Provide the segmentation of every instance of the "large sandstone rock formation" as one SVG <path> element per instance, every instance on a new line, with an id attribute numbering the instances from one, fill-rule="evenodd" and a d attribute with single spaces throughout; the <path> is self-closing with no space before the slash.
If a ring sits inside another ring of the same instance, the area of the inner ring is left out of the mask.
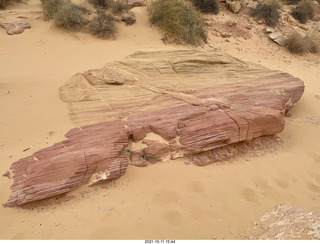
<path id="1" fill-rule="evenodd" d="M 0 25 L 2 28 L 6 29 L 7 33 L 8 34 L 10 35 L 19 34 L 23 33 L 25 29 L 30 29 L 31 27 L 29 23 L 26 20 L 22 19 L 23 20 L 19 20 L 8 22 L 1 22 Z"/>
<path id="2" fill-rule="evenodd" d="M 60 98 L 69 105 L 70 117 L 73 123 L 79 127 L 70 130 L 66 135 L 66 140 L 41 150 L 30 156 L 13 163 L 10 169 L 14 174 L 14 181 L 11 190 L 11 194 L 6 206 L 15 206 L 67 192 L 84 184 L 93 184 L 102 180 L 114 179 L 124 174 L 128 163 L 143 167 L 149 162 L 153 162 L 187 156 L 202 155 L 194 161 L 199 165 L 203 165 L 232 156 L 232 150 L 227 150 L 224 146 L 250 140 L 257 137 L 276 134 L 283 130 L 285 113 L 292 108 L 302 95 L 304 88 L 303 81 L 283 72 L 270 70 L 262 66 L 241 61 L 221 52 L 210 52 L 190 50 L 177 50 L 179 51 L 136 52 L 124 60 L 106 64 L 105 67 L 77 74 L 60 88 Z"/>

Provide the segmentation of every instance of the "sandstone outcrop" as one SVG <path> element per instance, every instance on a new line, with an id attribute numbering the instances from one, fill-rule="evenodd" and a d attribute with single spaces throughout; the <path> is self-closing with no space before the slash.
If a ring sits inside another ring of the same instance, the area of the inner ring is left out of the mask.
<path id="1" fill-rule="evenodd" d="M 128 0 L 127 3 L 129 7 L 135 7 L 146 6 L 146 1 L 144 0 Z"/>
<path id="2" fill-rule="evenodd" d="M 10 22 L 4 22 L 0 23 L 0 26 L 6 30 L 9 35 L 19 34 L 23 33 L 25 29 L 30 29 L 31 27 L 29 23 L 24 19 L 20 19 L 22 20 L 18 20 Z"/>
<path id="3" fill-rule="evenodd" d="M 285 113 L 292 108 L 303 94 L 304 88 L 303 81 L 286 73 L 270 70 L 260 65 L 243 62 L 221 52 L 210 52 L 191 50 L 175 50 L 177 51 L 136 52 L 124 60 L 106 64 L 104 68 L 94 69 L 74 75 L 60 90 L 60 97 L 69 107 L 71 121 L 77 126 L 66 134 L 66 140 L 41 150 L 30 156 L 13 163 L 10 169 L 14 175 L 14 179 L 9 200 L 5 205 L 11 207 L 67 192 L 84 184 L 93 184 L 100 181 L 114 179 L 124 174 L 128 163 L 139 166 L 143 166 L 160 161 L 199 154 L 201 156 L 193 160 L 197 165 L 203 165 L 228 158 L 233 152 L 223 147 L 228 145 L 252 140 L 257 137 L 276 134 L 283 130 Z"/>

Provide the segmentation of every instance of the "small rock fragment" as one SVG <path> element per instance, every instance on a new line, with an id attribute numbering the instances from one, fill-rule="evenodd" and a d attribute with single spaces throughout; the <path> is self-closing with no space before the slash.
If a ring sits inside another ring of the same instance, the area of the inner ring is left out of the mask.
<path id="1" fill-rule="evenodd" d="M 266 27 L 265 32 L 268 34 L 272 33 L 273 31 L 274 33 L 274 29 L 270 27 Z"/>
<path id="2" fill-rule="evenodd" d="M 244 0 L 245 4 L 247 9 L 252 10 L 256 8 L 258 4 L 258 1 L 248 0 Z"/>
<path id="3" fill-rule="evenodd" d="M 260 25 L 264 24 L 266 22 L 264 20 L 260 19 L 259 18 L 256 22 Z"/>
<path id="4" fill-rule="evenodd" d="M 233 20 L 228 20 L 226 23 L 227 26 L 229 27 L 233 27 L 237 25 L 237 22 Z"/>
<path id="5" fill-rule="evenodd" d="M 227 32 L 223 32 L 222 34 L 221 32 L 221 37 L 226 38 L 230 38 L 231 36 L 231 34 Z"/>
<path id="6" fill-rule="evenodd" d="M 210 27 L 213 26 L 213 22 L 211 21 L 207 21 L 206 20 L 205 25 Z"/>
<path id="7" fill-rule="evenodd" d="M 5 177 L 9 177 L 7 178 L 11 179 L 11 175 L 9 171 L 8 171 L 1 176 Z"/>
<path id="8" fill-rule="evenodd" d="M 226 0 L 226 5 L 229 10 L 233 13 L 238 13 L 240 11 L 241 7 L 241 3 L 240 1 Z"/>
<path id="9" fill-rule="evenodd" d="M 271 39 L 279 45 L 282 46 L 286 46 L 287 42 L 287 41 L 283 35 L 280 31 L 275 31 L 273 32 L 268 35 L 270 39 Z"/>

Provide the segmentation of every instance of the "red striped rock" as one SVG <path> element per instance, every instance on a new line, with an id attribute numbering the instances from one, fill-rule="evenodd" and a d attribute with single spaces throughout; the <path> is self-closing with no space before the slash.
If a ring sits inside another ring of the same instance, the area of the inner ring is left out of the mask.
<path id="1" fill-rule="evenodd" d="M 127 3 L 129 7 L 135 7 L 146 6 L 146 1 L 144 0 L 128 0 Z"/>
<path id="2" fill-rule="evenodd" d="M 115 179 L 124 174 L 128 163 L 138 166 L 145 166 L 149 163 L 189 156 L 196 165 L 204 165 L 232 157 L 233 150 L 228 150 L 226 146 L 248 141 L 261 136 L 273 135 L 284 130 L 285 114 L 295 105 L 303 93 L 304 89 L 303 81 L 283 72 L 270 70 L 262 66 L 244 62 L 222 53 L 186 50 L 147 52 L 138 52 L 121 61 L 109 63 L 102 68 L 75 75 L 60 90 L 60 98 L 68 104 L 72 122 L 77 126 L 66 134 L 66 140 L 41 150 L 30 156 L 13 163 L 10 169 L 15 176 L 9 199 L 5 206 L 12 207 L 70 191 L 84 184 L 93 184 L 100 181 Z"/>

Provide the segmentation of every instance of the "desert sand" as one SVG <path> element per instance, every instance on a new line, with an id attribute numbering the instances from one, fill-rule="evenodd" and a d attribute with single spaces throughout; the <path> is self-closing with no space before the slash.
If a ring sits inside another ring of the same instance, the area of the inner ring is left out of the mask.
<path id="1" fill-rule="evenodd" d="M 227 39 L 213 35 L 210 31 L 209 43 L 197 49 L 211 50 L 216 47 L 239 59 L 259 63 L 269 68 L 285 71 L 305 81 L 305 93 L 286 119 L 286 127 L 279 135 L 283 142 L 281 147 L 272 152 L 265 151 L 258 156 L 245 155 L 231 161 L 212 164 L 204 167 L 198 167 L 192 164 L 186 165 L 182 159 L 160 163 L 143 168 L 129 166 L 126 175 L 117 180 L 89 187 L 84 187 L 72 192 L 48 205 L 37 205 L 27 208 L 8 208 L 0 207 L 0 239 L 241 239 L 258 238 L 264 231 L 264 226 L 259 224 L 259 217 L 275 208 L 279 204 L 296 205 L 315 211 L 320 211 L 320 81 L 320 54 L 293 55 L 267 38 L 263 33 L 263 26 L 255 24 L 253 20 L 250 39 L 232 36 Z M 138 22 L 132 26 L 121 25 L 116 40 L 101 40 L 84 33 L 66 33 L 55 28 L 49 23 L 43 21 L 40 0 L 29 0 L 27 4 L 21 3 L 0 11 L 0 20 L 26 16 L 32 28 L 19 35 L 8 36 L 4 29 L 0 29 L 0 173 L 5 173 L 13 162 L 42 148 L 64 139 L 64 134 L 73 127 L 69 119 L 67 106 L 59 98 L 58 88 L 75 73 L 103 66 L 106 62 L 124 58 L 136 50 L 162 50 L 192 47 L 162 44 L 160 32 L 149 27 L 145 8 L 133 8 Z M 8 197 L 12 181 L 5 177 L 0 177 L 0 202 L 4 203 Z M 235 17 L 239 23 L 244 17 L 223 11 L 220 15 L 221 22 Z M 64 198 L 73 198 L 65 202 Z"/>

